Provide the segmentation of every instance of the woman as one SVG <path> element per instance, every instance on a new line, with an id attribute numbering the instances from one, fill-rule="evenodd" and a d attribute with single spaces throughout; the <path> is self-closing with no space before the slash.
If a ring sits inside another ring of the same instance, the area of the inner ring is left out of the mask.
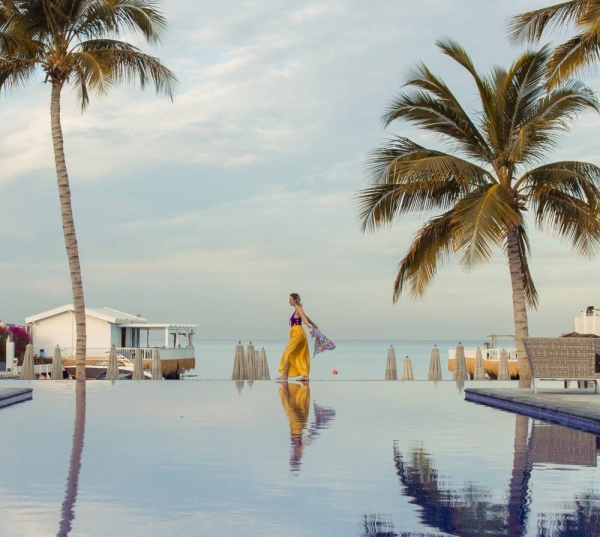
<path id="1" fill-rule="evenodd" d="M 308 381 L 310 369 L 310 357 L 307 339 L 302 324 L 303 321 L 310 329 L 317 328 L 316 324 L 306 316 L 302 307 L 300 296 L 296 293 L 291 293 L 289 299 L 289 304 L 294 307 L 294 311 L 290 319 L 290 339 L 282 357 L 279 368 L 281 376 L 276 379 L 284 381 L 290 376 L 293 377 L 300 376 L 299 380 Z"/>

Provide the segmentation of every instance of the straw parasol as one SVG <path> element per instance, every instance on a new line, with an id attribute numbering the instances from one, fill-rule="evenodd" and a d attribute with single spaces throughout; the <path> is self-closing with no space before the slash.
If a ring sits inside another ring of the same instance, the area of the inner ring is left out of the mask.
<path id="1" fill-rule="evenodd" d="M 252 342 L 250 342 L 246 350 L 246 359 L 247 369 L 245 378 L 248 380 L 256 380 L 256 353 Z"/>
<path id="2" fill-rule="evenodd" d="M 453 375 L 453 380 L 468 380 L 468 374 L 466 366 L 466 362 L 464 350 L 464 346 L 460 342 L 456 348 L 455 359 L 455 363 Z"/>
<path id="3" fill-rule="evenodd" d="M 387 359 L 385 375 L 385 380 L 397 380 L 397 366 L 396 361 L 395 350 L 391 344 L 387 354 Z"/>
<path id="4" fill-rule="evenodd" d="M 244 347 L 239 340 L 235 350 L 233 369 L 232 374 L 231 380 L 244 380 L 245 376 L 246 366 L 246 360 L 244 352 Z"/>
<path id="5" fill-rule="evenodd" d="M 508 354 L 506 350 L 502 349 L 500 356 L 500 360 L 498 372 L 497 380 L 510 380 L 510 376 L 508 364 Z"/>
<path id="6" fill-rule="evenodd" d="M 162 364 L 158 348 L 152 348 L 152 380 L 163 380 L 162 368 Z"/>
<path id="7" fill-rule="evenodd" d="M 257 380 L 270 380 L 270 375 L 266 353 L 266 352 L 263 346 L 258 356 L 257 365 Z"/>
<path id="8" fill-rule="evenodd" d="M 119 380 L 119 371 L 117 355 L 117 351 L 115 345 L 113 344 L 110 351 L 106 377 L 107 380 Z"/>
<path id="9" fill-rule="evenodd" d="M 35 378 L 34 365 L 33 348 L 32 344 L 27 344 L 24 357 L 23 363 L 20 374 L 20 380 L 32 380 Z"/>
<path id="10" fill-rule="evenodd" d="M 482 354 L 481 349 L 478 347 L 476 351 L 476 355 L 474 373 L 474 380 L 485 380 L 485 373 Z"/>
<path id="11" fill-rule="evenodd" d="M 439 348 L 434 344 L 431 354 L 429 370 L 428 375 L 428 380 L 433 381 L 437 381 L 442 380 L 440 357 Z"/>
<path id="12" fill-rule="evenodd" d="M 403 362 L 403 371 L 402 373 L 401 380 L 414 380 L 412 365 L 411 360 L 409 356 L 406 356 Z"/>
<path id="13" fill-rule="evenodd" d="M 138 348 L 139 349 L 135 349 L 135 355 L 134 368 L 132 376 L 132 380 L 144 380 L 142 349 Z"/>
<path id="14" fill-rule="evenodd" d="M 63 380 L 63 367 L 60 347 L 57 344 L 54 351 L 53 363 L 52 361 L 51 378 L 53 380 Z"/>

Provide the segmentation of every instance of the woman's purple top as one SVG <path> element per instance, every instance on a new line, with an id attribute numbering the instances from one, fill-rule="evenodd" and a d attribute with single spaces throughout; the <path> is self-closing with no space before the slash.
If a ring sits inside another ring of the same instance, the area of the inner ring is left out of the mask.
<path id="1" fill-rule="evenodd" d="M 301 317 L 296 318 L 295 316 L 295 312 L 294 310 L 290 319 L 290 326 L 302 325 L 302 321 Z"/>

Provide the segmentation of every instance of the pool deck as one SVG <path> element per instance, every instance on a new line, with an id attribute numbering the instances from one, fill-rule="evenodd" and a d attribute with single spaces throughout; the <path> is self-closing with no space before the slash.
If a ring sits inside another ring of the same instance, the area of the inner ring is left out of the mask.
<path id="1" fill-rule="evenodd" d="M 465 388 L 465 400 L 541 419 L 558 423 L 590 432 L 600 434 L 600 395 L 596 394 L 591 390 L 571 390 L 559 389 L 540 391 L 536 394 L 531 389 L 507 388 L 490 389 L 486 388 Z"/>
<path id="2" fill-rule="evenodd" d="M 32 399 L 33 388 L 2 388 L 0 391 L 0 408 L 4 407 Z"/>

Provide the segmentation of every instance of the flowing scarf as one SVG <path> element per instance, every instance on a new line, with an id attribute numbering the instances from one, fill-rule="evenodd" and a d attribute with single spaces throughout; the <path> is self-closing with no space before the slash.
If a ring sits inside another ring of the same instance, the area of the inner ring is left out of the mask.
<path id="1" fill-rule="evenodd" d="M 314 344 L 314 356 L 321 352 L 325 350 L 331 350 L 335 349 L 335 344 L 329 339 L 318 329 L 313 327 L 310 331 L 311 336 L 315 339 Z"/>

